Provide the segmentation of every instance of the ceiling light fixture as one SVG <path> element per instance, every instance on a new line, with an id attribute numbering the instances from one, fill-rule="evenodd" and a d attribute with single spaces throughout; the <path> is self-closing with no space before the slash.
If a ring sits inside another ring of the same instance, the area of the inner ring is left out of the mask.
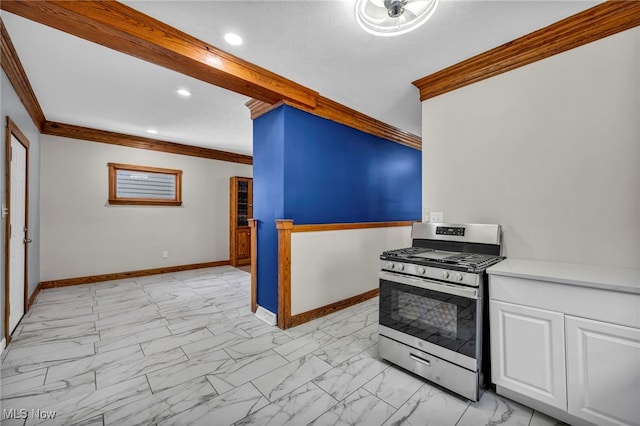
<path id="1" fill-rule="evenodd" d="M 192 92 L 186 89 L 181 88 L 176 91 L 177 94 L 184 97 L 188 97 L 192 96 Z"/>
<path id="2" fill-rule="evenodd" d="M 356 18 L 358 23 L 365 31 L 378 36 L 391 36 L 403 34 L 416 29 L 430 18 L 436 10 L 439 0 L 357 0 L 356 5 Z"/>
<path id="3" fill-rule="evenodd" d="M 151 129 L 147 129 L 147 133 L 152 134 L 158 134 L 158 131 L 155 129 L 149 128 Z"/>
<path id="4" fill-rule="evenodd" d="M 224 37 L 225 41 L 230 44 L 236 46 L 241 45 L 243 41 L 241 37 L 239 35 L 232 33 L 228 33 L 224 35 Z"/>

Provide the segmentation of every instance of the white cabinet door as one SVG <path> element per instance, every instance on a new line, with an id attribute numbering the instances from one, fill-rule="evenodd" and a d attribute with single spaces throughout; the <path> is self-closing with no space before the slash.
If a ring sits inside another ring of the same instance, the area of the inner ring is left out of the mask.
<path id="1" fill-rule="evenodd" d="M 491 300 L 490 307 L 492 380 L 495 384 L 563 410 L 567 409 L 564 342 L 564 315 L 560 313 Z"/>
<path id="2" fill-rule="evenodd" d="M 640 425 L 640 329 L 568 316 L 566 316 L 568 403 L 568 413 L 599 425 Z"/>

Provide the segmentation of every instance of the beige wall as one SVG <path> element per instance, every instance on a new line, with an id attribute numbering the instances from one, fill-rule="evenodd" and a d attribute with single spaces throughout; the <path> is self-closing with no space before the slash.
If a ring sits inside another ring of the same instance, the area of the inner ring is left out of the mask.
<path id="1" fill-rule="evenodd" d="M 229 177 L 234 175 L 251 177 L 251 166 L 70 139 L 43 135 L 41 139 L 42 148 L 41 173 L 41 281 L 222 260 L 229 260 Z M 134 206 L 111 206 L 107 204 L 108 177 L 107 162 L 132 164 L 183 170 L 183 207 Z M 170 257 L 164 260 L 161 253 L 166 250 Z"/>
<path id="2" fill-rule="evenodd" d="M 444 212 L 446 222 L 500 223 L 504 228 L 504 247 L 506 256 L 616 266 L 640 267 L 640 28 L 635 28 L 423 102 L 423 208 Z"/>

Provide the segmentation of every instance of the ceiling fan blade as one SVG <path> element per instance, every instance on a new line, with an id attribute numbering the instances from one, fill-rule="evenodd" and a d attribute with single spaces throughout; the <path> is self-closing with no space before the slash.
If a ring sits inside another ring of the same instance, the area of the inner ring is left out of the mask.
<path id="1" fill-rule="evenodd" d="M 402 16 L 400 17 L 405 18 L 405 22 L 410 22 L 416 19 L 417 19 L 417 15 L 411 11 L 406 9 L 405 10 Z"/>
<path id="2" fill-rule="evenodd" d="M 388 16 L 387 10 L 384 6 L 378 7 L 370 0 L 365 3 L 364 11 L 367 16 L 373 19 L 382 19 Z"/>

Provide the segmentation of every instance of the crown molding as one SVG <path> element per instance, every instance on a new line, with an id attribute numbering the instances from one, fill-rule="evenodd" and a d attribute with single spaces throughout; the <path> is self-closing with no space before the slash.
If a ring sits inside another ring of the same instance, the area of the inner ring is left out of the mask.
<path id="1" fill-rule="evenodd" d="M 286 101 L 282 101 L 272 104 L 253 99 L 244 104 L 250 109 L 251 120 L 254 120 L 264 114 L 284 104 L 295 108 L 300 109 L 315 115 L 356 129 L 372 135 L 386 139 L 421 151 L 422 142 L 420 137 L 382 122 L 350 108 L 324 97 L 318 96 L 317 105 L 314 109 Z"/>
<path id="2" fill-rule="evenodd" d="M 61 123 L 45 121 L 41 129 L 42 134 L 64 137 L 86 141 L 103 143 L 128 147 L 196 157 L 229 162 L 252 165 L 254 160 L 251 156 L 212 149 L 136 136 Z"/>
<path id="3" fill-rule="evenodd" d="M 1 65 L 10 82 L 31 118 L 38 129 L 42 126 L 46 119 L 23 67 L 3 22 L 0 17 L 1 56 L 0 61 Z"/>
<path id="4" fill-rule="evenodd" d="M 121 3 L 114 1 L 58 1 L 52 0 L 28 1 L 2 0 L 0 7 L 4 10 L 84 39 L 139 58 L 240 94 L 272 103 L 285 99 L 313 108 L 316 104 L 317 92 L 221 50 L 192 36 Z"/>
<path id="5" fill-rule="evenodd" d="M 420 91 L 421 101 L 431 98 L 546 58 L 640 25 L 640 1 L 630 0 L 610 0 L 495 48 L 413 82 Z"/>

